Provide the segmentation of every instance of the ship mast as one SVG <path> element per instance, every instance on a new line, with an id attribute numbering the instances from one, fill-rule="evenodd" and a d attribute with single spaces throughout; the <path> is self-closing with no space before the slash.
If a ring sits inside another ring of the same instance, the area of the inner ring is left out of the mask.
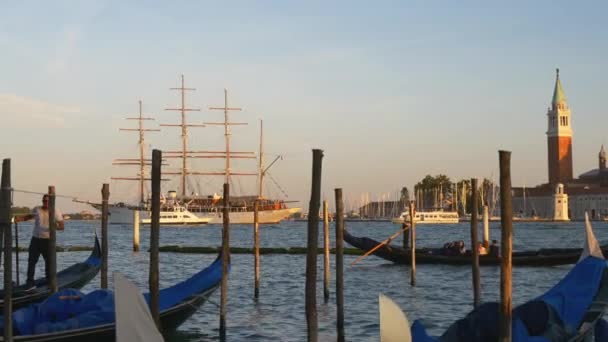
<path id="1" fill-rule="evenodd" d="M 167 108 L 166 111 L 176 111 L 181 112 L 181 124 L 161 124 L 161 126 L 174 127 L 181 127 L 182 147 L 182 151 L 164 151 L 167 155 L 166 158 L 182 158 L 182 163 L 181 172 L 177 173 L 164 173 L 167 174 L 172 174 L 181 175 L 180 185 L 181 187 L 181 194 L 182 198 L 186 196 L 186 176 L 189 174 L 187 166 L 187 158 L 190 157 L 190 153 L 195 153 L 195 152 L 187 150 L 187 136 L 188 138 L 187 129 L 189 127 L 205 127 L 205 125 L 187 124 L 186 117 L 186 112 L 191 111 L 200 111 L 200 108 L 186 108 L 185 99 L 185 91 L 193 91 L 197 88 L 186 88 L 185 85 L 184 76 L 182 73 L 181 78 L 181 87 L 177 88 L 170 88 L 170 90 L 179 90 L 181 93 L 181 108 Z"/>
<path id="2" fill-rule="evenodd" d="M 140 204 L 145 203 L 144 192 L 144 182 L 149 179 L 145 179 L 145 167 L 151 165 L 151 160 L 144 157 L 144 132 L 149 131 L 160 131 L 160 129 L 144 129 L 143 124 L 143 120 L 154 120 L 153 118 L 143 117 L 142 108 L 142 101 L 139 99 L 139 116 L 126 118 L 128 120 L 138 120 L 138 129 L 124 128 L 120 128 L 119 131 L 135 131 L 139 132 L 139 140 L 138 142 L 140 155 L 138 159 L 115 159 L 112 165 L 138 165 L 140 168 L 138 177 L 112 177 L 113 180 L 139 180 Z"/>
<path id="3" fill-rule="evenodd" d="M 249 173 L 237 172 L 239 173 L 232 172 L 230 165 L 230 159 L 236 158 L 243 159 L 247 158 L 252 159 L 256 158 L 254 152 L 236 152 L 230 150 L 230 138 L 231 134 L 230 130 L 230 126 L 237 125 L 247 125 L 247 123 L 235 122 L 230 122 L 229 117 L 229 111 L 241 111 L 241 108 L 233 107 L 229 107 L 228 102 L 228 93 L 227 89 L 224 89 L 224 107 L 209 107 L 210 110 L 220 110 L 224 112 L 224 122 L 205 122 L 204 125 L 217 125 L 224 126 L 225 144 L 225 151 L 209 151 L 201 152 L 209 155 L 198 156 L 198 158 L 225 158 L 225 170 L 221 173 L 214 172 L 208 173 L 199 173 L 206 175 L 225 175 L 225 183 L 230 184 L 231 175 L 258 175 L 258 173 Z"/>

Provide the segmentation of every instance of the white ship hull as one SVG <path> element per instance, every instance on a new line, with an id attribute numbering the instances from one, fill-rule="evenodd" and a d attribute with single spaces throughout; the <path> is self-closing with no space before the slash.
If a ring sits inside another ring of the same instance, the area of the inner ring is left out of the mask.
<path id="1" fill-rule="evenodd" d="M 301 208 L 286 208 L 288 209 L 267 210 L 259 211 L 259 223 L 261 224 L 278 223 L 287 218 L 291 215 L 301 211 Z M 132 225 L 134 216 L 132 209 L 126 207 L 110 206 L 109 209 L 109 224 L 127 224 Z M 253 212 L 249 211 L 244 211 L 242 212 L 230 212 L 230 224 L 253 224 Z M 193 212 L 199 219 L 207 221 L 208 224 L 223 224 L 222 212 L 214 213 L 206 212 L 202 213 Z M 150 216 L 149 211 L 140 211 L 140 223 L 149 222 Z"/>

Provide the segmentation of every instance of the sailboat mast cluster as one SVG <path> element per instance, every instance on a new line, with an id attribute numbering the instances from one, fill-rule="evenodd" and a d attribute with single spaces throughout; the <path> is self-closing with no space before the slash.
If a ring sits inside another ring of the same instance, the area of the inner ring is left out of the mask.
<path id="1" fill-rule="evenodd" d="M 142 109 L 142 101 L 139 100 L 139 117 L 128 117 L 127 120 L 138 120 L 138 128 L 135 129 L 131 128 L 120 128 L 119 131 L 137 131 L 139 135 L 138 145 L 139 149 L 139 158 L 137 159 L 130 158 L 116 159 L 113 161 L 113 165 L 119 165 L 123 166 L 128 165 L 135 165 L 139 166 L 139 172 L 138 177 L 112 177 L 113 180 L 130 180 L 139 181 L 139 195 L 140 205 L 145 204 L 145 197 L 144 193 L 145 185 L 145 181 L 150 180 L 149 178 L 146 178 L 146 166 L 151 166 L 151 159 L 145 157 L 145 145 L 144 132 L 157 132 L 161 129 L 148 129 L 143 127 L 143 122 L 147 120 L 155 120 L 152 118 L 143 116 Z"/>
<path id="2" fill-rule="evenodd" d="M 234 223 L 253 223 L 253 209 L 255 200 L 261 199 L 259 207 L 260 213 L 260 223 L 277 223 L 295 213 L 299 212 L 301 208 L 288 208 L 283 200 L 262 199 L 264 179 L 268 170 L 281 156 L 279 156 L 268 166 L 264 166 L 263 137 L 263 131 L 260 125 L 260 147 L 259 156 L 255 152 L 243 151 L 233 151 L 231 145 L 231 126 L 248 124 L 244 122 L 232 122 L 229 115 L 231 111 L 239 111 L 243 109 L 229 106 L 228 97 L 228 90 L 224 88 L 224 107 L 210 107 L 209 110 L 221 110 L 224 114 L 224 122 L 204 122 L 200 124 L 190 124 L 186 112 L 200 111 L 200 108 L 188 108 L 186 101 L 186 91 L 194 91 L 196 88 L 186 87 L 184 78 L 182 74 L 180 87 L 169 89 L 180 91 L 181 99 L 181 106 L 174 108 L 168 108 L 164 110 L 179 112 L 181 116 L 181 122 L 176 124 L 161 124 L 160 126 L 181 128 L 181 150 L 175 151 L 163 151 L 163 157 L 169 159 L 181 159 L 181 165 L 180 170 L 163 171 L 163 175 L 174 175 L 180 177 L 180 197 L 173 191 L 168 192 L 168 198 L 161 209 L 161 224 L 166 218 L 165 224 L 179 224 L 222 223 L 222 216 L 220 199 L 219 195 L 207 196 L 200 196 L 194 191 L 189 195 L 187 180 L 189 175 L 204 176 L 223 176 L 226 183 L 231 183 L 233 176 L 258 176 L 258 187 L 256 196 L 235 196 L 230 202 L 230 221 Z M 149 222 L 149 211 L 144 193 L 145 181 L 150 179 L 145 177 L 146 169 L 151 164 L 151 160 L 145 158 L 143 131 L 158 131 L 160 130 L 144 129 L 142 120 L 153 120 L 149 118 L 144 118 L 140 107 L 140 118 L 130 118 L 140 120 L 138 129 L 126 129 L 140 132 L 140 159 L 122 159 L 114 161 L 114 165 L 140 165 L 139 177 L 117 177 L 112 179 L 140 180 L 140 204 L 135 206 L 119 203 L 110 208 L 111 216 L 110 223 L 131 223 L 134 215 L 128 214 L 130 210 L 144 210 L 148 211 L 140 216 L 141 222 L 145 224 Z M 224 126 L 225 149 L 221 151 L 196 151 L 188 148 L 188 129 L 194 127 L 202 128 L 208 125 Z M 225 158 L 224 170 L 219 172 L 213 170 L 204 172 L 191 170 L 187 160 L 195 158 Z M 259 157 L 258 172 L 249 172 L 233 171 L 231 163 L 231 159 L 255 159 Z"/>

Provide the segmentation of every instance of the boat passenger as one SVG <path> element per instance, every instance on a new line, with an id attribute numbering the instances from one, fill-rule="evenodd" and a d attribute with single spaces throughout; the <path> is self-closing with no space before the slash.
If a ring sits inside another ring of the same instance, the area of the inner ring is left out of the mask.
<path id="1" fill-rule="evenodd" d="M 480 256 L 487 255 L 488 253 L 487 249 L 484 246 L 482 242 L 479 242 L 478 245 L 478 252 Z"/>
<path id="2" fill-rule="evenodd" d="M 461 241 L 458 241 L 458 254 L 463 255 L 467 252 L 466 251 L 465 244 L 463 240 L 459 240 Z"/>

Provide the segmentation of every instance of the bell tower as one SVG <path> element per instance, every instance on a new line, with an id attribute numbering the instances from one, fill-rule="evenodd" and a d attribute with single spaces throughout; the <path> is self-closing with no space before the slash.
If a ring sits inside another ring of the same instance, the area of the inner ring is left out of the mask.
<path id="1" fill-rule="evenodd" d="M 567 104 L 566 99 L 561 83 L 559 75 L 559 69 L 556 69 L 556 79 L 551 106 L 548 110 L 547 116 L 548 120 L 547 140 L 548 146 L 548 169 L 549 183 L 555 185 L 558 183 L 566 183 L 573 179 L 572 144 L 571 112 Z"/>

